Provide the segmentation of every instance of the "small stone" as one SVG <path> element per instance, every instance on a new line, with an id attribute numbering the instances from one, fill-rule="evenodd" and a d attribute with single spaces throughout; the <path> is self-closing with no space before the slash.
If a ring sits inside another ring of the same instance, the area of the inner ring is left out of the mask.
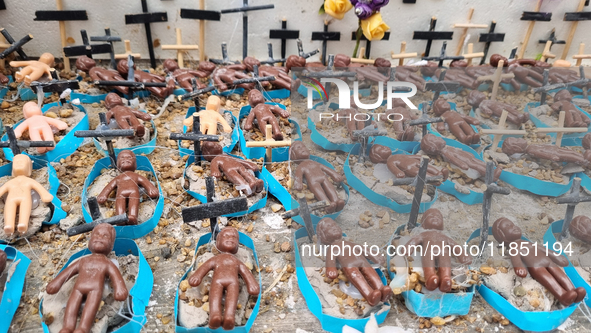
<path id="1" fill-rule="evenodd" d="M 485 266 L 481 266 L 480 269 L 481 272 L 488 275 L 492 275 L 496 274 L 496 270 L 494 268 Z"/>
<path id="2" fill-rule="evenodd" d="M 0 104 L 0 108 L 5 109 L 9 108 L 10 106 L 10 105 L 7 101 L 3 101 L 1 105 Z"/>
<path id="3" fill-rule="evenodd" d="M 171 254 L 171 249 L 167 247 L 163 247 L 162 249 L 161 247 L 161 254 L 164 259 L 169 259 L 171 257 L 172 253 Z"/>
<path id="4" fill-rule="evenodd" d="M 183 262 L 185 261 L 187 257 L 184 255 L 178 255 L 177 257 L 177 261 L 179 262 Z"/>
<path id="5" fill-rule="evenodd" d="M 72 115 L 73 111 L 73 109 L 63 107 L 65 108 L 61 108 L 59 112 L 60 117 L 65 118 L 70 117 Z"/>
<path id="6" fill-rule="evenodd" d="M 281 244 L 281 251 L 284 252 L 289 252 L 291 249 L 291 243 L 286 241 Z"/>
<path id="7" fill-rule="evenodd" d="M 283 319 L 287 316 L 286 315 L 285 313 L 281 313 L 280 315 L 279 313 L 279 318 L 282 319 Z"/>
<path id="8" fill-rule="evenodd" d="M 533 298 L 529 300 L 530 305 L 534 308 L 538 308 L 539 307 L 541 303 L 539 299 L 537 298 Z"/>
<path id="9" fill-rule="evenodd" d="M 209 302 L 204 302 L 206 303 L 203 303 L 202 307 L 201 307 L 203 311 L 210 313 L 209 312 Z"/>
<path id="10" fill-rule="evenodd" d="M 161 259 L 160 258 L 159 256 L 155 256 L 154 259 L 155 262 L 157 262 Z"/>
<path id="11" fill-rule="evenodd" d="M 283 206 L 279 204 L 274 204 L 271 206 L 271 210 L 275 213 L 282 209 Z"/>
<path id="12" fill-rule="evenodd" d="M 444 325 L 446 323 L 444 319 L 440 317 L 437 316 L 430 319 L 430 322 L 435 325 L 438 326 Z"/>
<path id="13" fill-rule="evenodd" d="M 527 292 L 523 286 L 521 285 L 517 286 L 516 286 L 513 291 L 514 295 L 518 297 L 522 297 L 526 295 L 527 293 Z"/>
<path id="14" fill-rule="evenodd" d="M 185 244 L 184 243 L 185 247 L 190 247 L 192 243 L 191 239 L 186 239 Z"/>
<path id="15" fill-rule="evenodd" d="M 162 324 L 166 325 L 166 324 L 170 323 L 171 319 L 171 317 L 169 316 L 165 316 L 167 317 L 163 317 L 162 320 L 161 318 Z"/>
<path id="16" fill-rule="evenodd" d="M 281 252 L 281 248 L 279 243 L 277 242 L 275 243 L 274 244 L 274 251 L 275 253 L 279 253 Z"/>

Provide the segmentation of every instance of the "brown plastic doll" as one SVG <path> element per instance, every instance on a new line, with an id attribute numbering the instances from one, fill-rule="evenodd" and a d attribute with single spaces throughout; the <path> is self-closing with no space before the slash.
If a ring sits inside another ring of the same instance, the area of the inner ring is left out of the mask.
<path id="1" fill-rule="evenodd" d="M 60 120 L 44 116 L 41 110 L 35 102 L 27 102 L 23 107 L 23 112 L 25 120 L 14 129 L 14 131 L 16 138 L 20 138 L 24 132 L 28 130 L 30 141 L 54 141 L 54 132 L 53 127 L 60 131 L 68 128 L 68 124 Z M 38 147 L 37 151 L 41 154 L 54 149 L 54 147 Z"/>
<path id="2" fill-rule="evenodd" d="M 139 70 L 134 70 L 134 78 L 136 82 L 149 83 L 159 83 L 166 82 L 165 78 L 161 76 L 149 73 Z M 165 98 L 172 93 L 175 87 L 173 80 L 169 80 L 166 87 L 147 87 L 146 89 L 156 96 L 160 98 Z M 124 59 L 119 61 L 117 65 L 117 70 L 123 77 L 127 77 L 129 69 L 128 61 Z M 135 69 L 135 63 L 133 68 Z"/>
<path id="3" fill-rule="evenodd" d="M 398 99 L 394 99 L 393 102 L 392 109 L 386 110 L 385 117 L 379 119 L 384 122 L 391 123 L 393 127 L 394 131 L 396 135 L 396 139 L 400 141 L 414 141 L 415 137 L 415 131 L 414 133 L 415 126 L 410 126 L 408 123 L 419 118 L 411 111 L 406 108 L 406 104 L 402 100 Z"/>
<path id="4" fill-rule="evenodd" d="M 97 198 L 98 203 L 103 204 L 107 201 L 108 196 L 116 189 L 115 205 L 116 211 L 116 215 L 121 215 L 127 212 L 128 218 L 128 224 L 133 225 L 138 224 L 138 216 L 140 200 L 139 185 L 145 189 L 148 196 L 153 199 L 158 198 L 159 194 L 158 188 L 151 183 L 148 179 L 136 173 L 137 166 L 135 154 L 129 150 L 122 150 L 117 157 L 117 167 L 121 173 L 112 180 L 109 183 L 100 193 Z"/>
<path id="5" fill-rule="evenodd" d="M 441 156 L 446 161 L 465 171 L 472 169 L 476 171 L 480 174 L 480 178 L 484 178 L 486 174 L 486 163 L 483 161 L 478 159 L 473 155 L 458 148 L 447 146 L 445 140 L 432 134 L 426 134 L 421 141 L 421 150 L 431 157 Z M 498 165 L 494 172 L 494 181 L 498 180 L 502 170 Z"/>
<path id="6" fill-rule="evenodd" d="M 493 54 L 490 58 L 490 65 L 496 68 L 500 60 L 504 61 L 503 67 L 508 67 L 507 71 L 514 73 L 514 78 L 502 80 L 503 82 L 510 83 L 513 88 L 517 91 L 520 91 L 522 83 L 532 87 L 542 87 L 543 76 L 539 70 L 533 70 L 534 66 L 538 66 L 542 69 L 550 65 L 543 62 L 539 62 L 533 59 L 517 59 L 510 62 L 504 57 L 498 54 Z M 527 65 L 532 67 L 523 67 Z"/>
<path id="7" fill-rule="evenodd" d="M 145 136 L 145 127 L 138 119 L 138 118 L 149 122 L 152 118 L 150 114 L 125 106 L 120 96 L 114 93 L 109 93 L 105 99 L 105 105 L 108 110 L 106 114 L 107 123 L 112 119 L 116 119 L 115 120 L 120 129 L 133 129 L 137 138 Z"/>
<path id="8" fill-rule="evenodd" d="M 351 63 L 351 59 L 349 56 L 342 54 L 335 55 L 334 64 L 335 68 L 349 68 L 349 70 L 357 73 L 357 80 L 359 81 L 368 80 L 374 82 L 383 82 L 385 83 L 389 81 L 389 76 L 386 76 L 378 71 L 378 68 L 374 66 L 367 66 L 357 63 Z"/>
<path id="9" fill-rule="evenodd" d="M 212 94 L 207 100 L 206 109 L 198 112 L 199 118 L 200 130 L 202 134 L 217 135 L 218 124 L 222 125 L 224 132 L 229 133 L 232 131 L 232 128 L 225 119 L 220 112 L 221 108 L 221 101 L 219 97 Z M 183 120 L 184 125 L 191 130 L 193 126 L 193 115 Z"/>
<path id="10" fill-rule="evenodd" d="M 554 102 L 551 106 L 552 110 L 557 114 L 561 111 L 565 111 L 565 118 L 564 125 L 567 127 L 587 127 L 591 124 L 591 120 L 580 111 L 572 102 L 572 96 L 568 90 L 565 89 L 558 92 L 554 96 Z"/>
<path id="11" fill-rule="evenodd" d="M 260 61 L 252 57 L 246 57 L 243 62 L 247 70 L 251 72 L 254 70 L 254 65 L 258 65 L 259 75 L 261 77 L 270 76 L 274 76 L 276 80 L 269 82 L 260 82 L 264 85 L 274 86 L 278 88 L 287 89 L 289 90 L 292 89 L 292 78 L 288 75 L 288 71 L 287 67 L 261 65 Z M 292 58 L 288 58 L 288 61 L 290 61 L 289 68 L 294 67 L 301 67 L 305 66 L 305 58 L 304 61 L 303 66 L 298 66 L 298 63 L 293 63 L 298 59 L 290 56 Z"/>
<path id="12" fill-rule="evenodd" d="M 8 64 L 13 67 L 24 67 L 19 71 L 15 73 L 15 82 L 22 82 L 24 81 L 26 85 L 30 85 L 33 81 L 37 81 L 46 74 L 51 79 L 51 67 L 54 61 L 54 56 L 49 53 L 43 53 L 38 61 L 12 61 Z"/>
<path id="13" fill-rule="evenodd" d="M 388 286 L 384 285 L 381 280 L 375 269 L 370 266 L 369 260 L 376 264 L 383 264 L 384 258 L 380 256 L 373 256 L 367 251 L 361 256 L 356 256 L 352 255 L 352 251 L 348 251 L 343 247 L 348 246 L 350 248 L 361 247 L 360 245 L 344 240 L 342 234 L 342 230 L 332 218 L 324 218 L 318 222 L 316 230 L 318 238 L 321 244 L 328 245 L 326 252 L 326 276 L 330 279 L 334 279 L 338 278 L 337 262 L 348 279 L 358 290 L 371 307 L 377 305 L 380 301 L 385 302 L 392 296 L 392 289 Z M 339 251 L 332 251 L 333 246 L 341 248 Z M 341 254 L 334 257 L 331 253 L 337 253 Z"/>
<path id="14" fill-rule="evenodd" d="M 225 154 L 224 155 L 222 146 L 218 143 L 214 142 L 202 142 L 202 152 L 205 159 L 211 162 L 210 166 L 211 170 L 211 176 L 220 179 L 224 174 L 231 183 L 237 186 L 242 186 L 247 185 L 250 187 L 252 194 L 261 192 L 264 188 L 264 181 L 255 177 L 254 172 L 260 171 L 260 167 L 251 161 L 239 159 Z"/>
<path id="15" fill-rule="evenodd" d="M 372 163 L 386 163 L 390 172 L 398 178 L 417 177 L 422 157 L 417 155 L 396 154 L 392 156 L 392 150 L 388 147 L 379 144 L 375 144 L 370 148 L 369 157 Z M 428 165 L 427 172 L 427 177 L 443 176 L 443 181 L 447 180 L 450 172 L 446 169 L 439 170 L 432 165 Z"/>
<path id="16" fill-rule="evenodd" d="M 31 178 L 32 170 L 32 162 L 28 155 L 20 154 L 14 156 L 12 164 L 12 175 L 14 178 L 5 183 L 0 189 L 0 197 L 7 195 L 4 201 L 4 232 L 8 235 L 14 234 L 17 209 L 19 214 L 18 231 L 24 234 L 28 229 L 29 220 L 32 207 L 32 203 L 31 190 L 35 190 L 39 195 L 43 202 L 48 203 L 53 200 L 53 196 L 38 182 Z"/>
<path id="17" fill-rule="evenodd" d="M 216 329 L 221 326 L 226 330 L 230 330 L 234 328 L 235 324 L 235 315 L 240 289 L 239 276 L 243 278 L 248 294 L 255 296 L 260 293 L 260 286 L 252 273 L 245 264 L 238 260 L 235 255 L 238 251 L 239 247 L 239 235 L 237 230 L 230 227 L 225 227 L 218 235 L 216 241 L 216 248 L 220 252 L 197 268 L 188 281 L 191 286 L 196 287 L 200 285 L 203 279 L 209 272 L 213 270 L 213 274 L 209 292 L 209 328 Z M 225 299 L 222 316 L 222 299 Z"/>
<path id="18" fill-rule="evenodd" d="M 441 254 L 436 256 L 432 254 L 433 247 L 444 249 L 449 245 L 451 249 L 459 245 L 456 242 L 442 232 L 444 228 L 443 217 L 440 211 L 434 207 L 424 212 L 421 221 L 421 227 L 426 230 L 413 237 L 406 243 L 407 253 L 411 253 L 412 249 L 418 246 L 430 247 L 424 248 L 421 260 L 425 281 L 425 285 L 428 290 L 432 291 L 438 288 L 442 292 L 450 292 L 452 288 L 451 267 L 451 258 L 453 253 L 446 251 L 440 251 Z M 463 253 L 456 257 L 461 264 L 470 264 L 472 260 L 467 254 Z"/>
<path id="19" fill-rule="evenodd" d="M 8 77 L 1 73 L 0 74 L 0 84 L 1 84 L 5 85 L 9 83 L 9 81 L 10 81 Z"/>
<path id="20" fill-rule="evenodd" d="M 200 62 L 197 70 L 184 68 L 180 69 L 177 62 L 173 59 L 166 59 L 163 64 L 164 69 L 167 73 L 171 73 L 174 78 L 179 85 L 184 89 L 189 92 L 193 92 L 192 86 L 192 82 L 193 78 L 196 78 L 197 89 L 202 89 L 207 86 L 201 82 L 198 78 L 205 78 L 211 75 L 215 68 L 215 64 L 205 61 Z"/>
<path id="21" fill-rule="evenodd" d="M 86 56 L 82 56 L 76 59 L 76 68 L 81 71 L 88 73 L 93 81 L 127 81 L 116 70 L 108 69 L 96 66 L 96 61 L 93 59 Z M 115 86 L 114 88 L 124 94 L 129 94 L 129 88 L 121 86 Z"/>
<path id="22" fill-rule="evenodd" d="M 7 263 L 7 256 L 5 252 L 1 249 L 0 250 L 0 274 L 1 276 L 3 272 L 6 267 Z"/>
<path id="23" fill-rule="evenodd" d="M 590 155 L 588 153 L 582 154 L 570 149 L 547 144 L 528 144 L 526 140 L 522 138 L 511 137 L 504 140 L 502 147 L 502 151 L 509 156 L 516 154 L 526 154 L 533 158 L 549 160 L 555 162 L 560 162 L 573 163 L 582 166 L 587 166 L 591 164 L 591 160 L 585 158 Z"/>
<path id="24" fill-rule="evenodd" d="M 397 66 L 395 69 L 395 77 L 396 81 L 405 82 L 409 82 L 415 84 L 418 90 L 422 92 L 425 91 L 425 80 L 422 76 L 417 73 L 419 69 L 418 67 L 408 66 Z"/>
<path id="25" fill-rule="evenodd" d="M 91 254 L 74 261 L 46 286 L 46 293 L 52 295 L 58 293 L 62 286 L 73 276 L 78 275 L 76 282 L 66 305 L 62 328 L 59 333 L 89 333 L 94 323 L 96 315 L 101 305 L 105 281 L 108 277 L 113 289 L 113 298 L 117 301 L 123 301 L 127 299 L 129 293 L 124 280 L 117 266 L 107 257 L 113 249 L 116 236 L 116 232 L 113 226 L 105 223 L 97 225 L 92 232 L 88 245 Z M 81 310 L 80 320 L 77 329 L 78 315 Z M 82 301 L 84 305 L 81 311 Z"/>
<path id="26" fill-rule="evenodd" d="M 265 104 L 265 99 L 261 92 L 257 90 L 251 90 L 248 95 L 249 104 L 252 108 L 248 116 L 244 125 L 244 130 L 250 131 L 253 127 L 254 118 L 256 118 L 259 129 L 261 133 L 265 133 L 267 124 L 271 124 L 272 128 L 273 138 L 279 141 L 283 140 L 283 135 L 276 116 L 277 115 L 283 118 L 287 118 L 291 115 L 288 111 L 281 108 L 277 105 L 273 105 Z"/>
<path id="27" fill-rule="evenodd" d="M 451 61 L 450 68 L 445 71 L 444 81 L 458 82 L 461 86 L 470 89 L 477 89 L 481 82 L 477 81 L 475 78 L 468 74 L 466 70 L 467 64 L 465 61 L 456 61 Z M 439 76 L 440 72 L 439 70 L 436 74 L 436 76 Z"/>
<path id="28" fill-rule="evenodd" d="M 567 258 L 540 245 L 537 245 L 537 252 L 533 243 L 521 239 L 522 233 L 520 228 L 507 218 L 500 218 L 493 223 L 492 232 L 494 237 L 499 243 L 504 242 L 506 248 L 510 247 L 513 242 L 519 244 L 517 254 L 511 257 L 511 261 L 516 275 L 522 278 L 526 278 L 528 271 L 532 278 L 541 284 L 556 297 L 562 305 L 567 306 L 581 301 L 586 297 L 586 292 L 583 287 L 575 288 L 563 269 L 569 264 Z"/>
<path id="29" fill-rule="evenodd" d="M 310 159 L 310 152 L 302 141 L 294 141 L 290 148 L 290 159 L 298 164 L 295 172 L 293 188 L 298 191 L 303 190 L 303 179 L 305 179 L 309 189 L 314 195 L 317 200 L 327 202 L 329 206 L 325 208 L 327 213 L 332 213 L 336 211 L 341 211 L 345 205 L 345 201 L 339 197 L 337 192 L 329 177 L 335 182 L 339 183 L 344 180 L 344 176 L 340 174 L 331 168 Z"/>
<path id="30" fill-rule="evenodd" d="M 472 117 L 466 116 L 451 110 L 451 106 L 445 99 L 439 98 L 433 105 L 433 112 L 438 116 L 443 118 L 444 122 L 437 123 L 437 131 L 442 134 L 445 130 L 445 124 L 447 124 L 450 132 L 455 136 L 458 141 L 467 145 L 476 144 L 480 143 L 480 137 L 470 125 L 479 125 L 480 123 L 478 120 Z"/>
<path id="31" fill-rule="evenodd" d="M 591 244 L 591 220 L 589 217 L 581 215 L 573 218 L 569 226 L 570 235 L 586 243 Z"/>
<path id="32" fill-rule="evenodd" d="M 234 65 L 223 66 L 216 69 L 212 74 L 212 78 L 216 87 L 218 91 L 223 91 L 228 90 L 228 85 L 233 85 L 233 81 L 241 79 L 252 78 L 244 72 L 248 67 L 244 64 L 236 64 Z M 254 89 L 255 86 L 254 83 L 244 83 L 236 86 L 249 90 Z"/>
<path id="33" fill-rule="evenodd" d="M 529 120 L 529 114 L 524 112 L 519 112 L 515 106 L 510 104 L 493 100 L 487 100 L 485 95 L 481 92 L 477 90 L 472 90 L 466 98 L 469 105 L 471 105 L 474 109 L 479 108 L 481 113 L 489 117 L 494 116 L 500 118 L 504 110 L 508 111 L 507 117 L 507 121 L 519 126 Z"/>

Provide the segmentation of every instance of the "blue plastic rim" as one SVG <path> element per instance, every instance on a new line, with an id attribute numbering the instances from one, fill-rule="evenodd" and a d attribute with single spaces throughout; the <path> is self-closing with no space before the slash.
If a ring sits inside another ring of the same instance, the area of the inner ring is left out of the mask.
<path id="1" fill-rule="evenodd" d="M 322 312 L 322 304 L 318 295 L 312 286 L 307 276 L 301 260 L 298 244 L 297 240 L 304 237 L 309 237 L 305 228 L 299 228 L 294 235 L 294 252 L 296 264 L 296 273 L 299 288 L 303 295 L 309 309 L 312 313 L 320 322 L 323 330 L 335 333 L 340 333 L 345 325 L 349 326 L 358 330 L 363 331 L 370 317 L 358 319 L 348 319 L 331 316 Z M 388 308 L 384 311 L 379 311 L 374 315 L 378 324 L 382 324 L 390 310 L 390 303 L 383 303 Z M 384 285 L 388 285 L 386 278 L 380 269 L 375 269 L 380 277 Z"/>
<path id="2" fill-rule="evenodd" d="M 277 89 L 275 90 L 264 90 L 263 93 L 264 98 L 268 100 L 275 99 L 285 99 L 290 97 L 291 93 L 291 91 L 287 89 Z"/>
<path id="3" fill-rule="evenodd" d="M 73 105 L 85 114 L 81 121 L 77 124 L 55 145 L 54 149 L 43 154 L 39 155 L 32 155 L 26 154 L 34 161 L 39 161 L 40 163 L 49 162 L 56 162 L 66 158 L 73 154 L 83 142 L 85 138 L 78 138 L 74 136 L 74 132 L 81 130 L 89 130 L 89 123 L 88 116 L 83 106 L 79 105 Z M 14 156 L 12 152 L 9 148 L 3 148 L 4 156 L 11 162 Z M 52 107 L 62 105 L 58 102 L 44 105 L 42 109 L 43 114 Z M 17 127 L 25 120 L 21 120 L 14 125 L 13 128 Z M 7 141 L 7 135 L 2 135 L 2 141 Z"/>
<path id="4" fill-rule="evenodd" d="M 29 258 L 13 247 L 0 244 L 0 250 L 3 250 L 7 254 L 7 259 L 13 262 L 9 264 L 14 264 L 14 262 L 19 261 L 9 282 L 6 282 L 2 288 L 4 291 L 0 300 L 0 315 L 3 319 L 0 322 L 0 332 L 9 332 L 12 319 L 20 303 L 26 276 L 26 273 L 31 262 Z"/>
<path id="5" fill-rule="evenodd" d="M 589 128 L 586 133 L 580 133 L 564 134 L 561 142 L 562 146 L 582 146 L 582 140 L 583 136 L 591 131 Z M 530 120 L 539 128 L 547 128 L 552 126 L 545 123 L 539 119 L 529 112 L 529 109 L 537 107 L 541 104 L 538 102 L 531 102 L 526 105 L 524 111 L 530 115 Z M 585 116 L 591 120 L 591 115 L 590 115 L 579 107 L 575 105 L 576 108 Z M 556 133 L 547 133 L 547 135 L 551 136 L 554 141 L 556 138 Z"/>
<path id="6" fill-rule="evenodd" d="M 233 124 L 228 124 L 232 126 L 231 139 L 231 143 L 228 145 L 223 147 L 223 151 L 226 153 L 230 153 L 238 142 L 240 137 L 240 133 L 238 127 L 240 126 L 237 126 L 238 122 L 235 116 L 228 110 L 224 110 L 224 113 L 229 113 L 232 117 Z M 187 148 L 181 147 L 182 140 L 178 140 L 178 146 L 181 157 L 188 155 L 194 155 L 194 150 Z M 186 119 L 192 116 L 196 109 L 193 105 L 187 111 L 185 118 Z M 188 128 L 185 126 L 183 126 L 183 133 L 187 133 Z M 205 110 L 205 108 L 201 106 L 200 110 Z"/>
<path id="7" fill-rule="evenodd" d="M 117 233 L 117 237 L 123 238 L 136 239 L 144 236 L 151 232 L 157 225 L 162 214 L 164 206 L 164 196 L 155 171 L 148 158 L 144 156 L 136 156 L 137 170 L 147 171 L 152 173 L 159 191 L 159 196 L 157 200 L 153 215 L 146 221 L 137 225 L 115 226 Z M 112 168 L 110 158 L 106 157 L 101 159 L 96 162 L 85 181 L 81 197 L 83 216 L 87 224 L 93 221 L 86 204 L 88 199 L 87 192 L 90 185 L 102 174 L 102 170 Z"/>
<path id="8" fill-rule="evenodd" d="M 573 178 L 574 180 L 574 177 L 579 177 L 581 180 L 581 186 L 590 191 L 591 191 L 591 179 L 586 173 L 582 172 L 574 175 Z M 572 178 L 571 181 L 572 183 Z"/>
<path id="9" fill-rule="evenodd" d="M 428 132 L 434 135 L 439 137 L 446 138 L 434 128 L 433 124 L 428 124 L 427 127 Z M 452 102 L 448 102 L 450 105 L 452 111 L 457 111 L 457 108 L 456 103 Z M 469 147 L 473 149 L 477 149 L 480 148 L 480 143 L 476 144 L 469 145 Z M 479 133 L 479 131 L 477 127 L 473 125 L 469 125 L 474 131 L 475 133 Z M 419 109 L 422 109 L 423 102 L 419 105 Z M 464 145 L 466 145 L 457 140 L 457 139 L 453 141 L 456 141 Z M 430 101 L 428 105 L 432 104 Z M 452 134 L 454 134 L 449 131 L 448 132 Z"/>
<path id="10" fill-rule="evenodd" d="M 157 128 L 153 120 L 150 120 L 151 125 L 154 130 L 154 132 L 148 142 L 131 147 L 127 148 L 114 148 L 115 154 L 118 155 L 121 151 L 126 150 L 130 150 L 137 155 L 141 154 L 146 155 L 151 154 L 155 150 L 156 146 L 157 137 L 158 131 L 157 133 Z M 108 151 L 104 150 L 101 146 L 99 141 L 97 138 L 93 138 L 93 142 L 97 150 L 104 156 L 108 156 Z"/>
<path id="11" fill-rule="evenodd" d="M 249 332 L 255 320 L 259 313 L 261 294 L 263 290 L 262 285 L 261 275 L 260 271 L 258 276 L 260 291 L 257 300 L 252 312 L 245 325 L 241 326 L 236 326 L 233 330 L 227 331 L 221 327 L 214 330 L 210 329 L 208 326 L 191 328 L 186 328 L 179 325 L 178 318 L 179 288 L 181 282 L 186 279 L 193 266 L 190 266 L 189 268 L 180 280 L 177 286 L 174 311 L 175 321 L 175 332 L 180 333 L 220 333 L 224 332 L 241 333 L 245 333 Z M 256 251 L 253 240 L 248 236 L 238 231 L 239 235 L 239 243 L 252 250 L 253 256 L 257 267 L 260 267 Z M 195 250 L 195 256 L 200 247 L 210 242 L 212 234 L 208 233 L 201 236 L 198 241 Z"/>
<path id="12" fill-rule="evenodd" d="M 132 313 L 132 320 L 112 332 L 113 333 L 139 333 L 147 321 L 147 316 L 145 313 L 145 309 L 149 302 L 150 297 L 152 293 L 153 283 L 153 273 L 148 263 L 136 243 L 132 240 L 123 238 L 119 238 L 120 234 L 115 241 L 113 250 L 117 256 L 122 256 L 133 255 L 139 258 L 139 268 L 135 284 L 129 292 L 129 296 Z M 87 248 L 72 255 L 66 264 L 62 268 L 60 272 L 67 268 L 74 260 L 91 253 Z M 42 312 L 43 300 L 41 300 L 39 307 L 39 314 L 41 318 L 42 326 L 44 333 L 49 333 L 49 329 L 43 321 Z"/>

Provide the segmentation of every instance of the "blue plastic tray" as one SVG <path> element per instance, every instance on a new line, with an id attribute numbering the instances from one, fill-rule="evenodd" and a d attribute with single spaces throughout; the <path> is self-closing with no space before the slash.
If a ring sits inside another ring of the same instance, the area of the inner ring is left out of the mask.
<path id="1" fill-rule="evenodd" d="M 0 322 L 0 332 L 9 332 L 11 321 L 19 305 L 26 277 L 26 273 L 31 262 L 31 260 L 13 247 L 0 244 L 0 250 L 3 250 L 6 254 L 8 260 L 12 260 L 12 266 L 16 261 L 20 260 L 9 282 L 8 282 L 3 286 L 4 292 L 0 301 L 0 315 L 3 319 Z"/>

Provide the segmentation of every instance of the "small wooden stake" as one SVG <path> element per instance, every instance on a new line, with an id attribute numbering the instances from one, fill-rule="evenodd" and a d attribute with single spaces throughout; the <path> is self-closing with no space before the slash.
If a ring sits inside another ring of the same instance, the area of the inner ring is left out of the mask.
<path id="1" fill-rule="evenodd" d="M 522 59 L 524 55 L 526 48 L 534 28 L 535 24 L 536 21 L 530 21 L 525 35 L 524 40 L 520 49 L 519 50 L 517 58 Z M 535 12 L 539 12 L 540 11 L 543 0 L 538 0 L 536 6 L 534 10 Z"/>
<path id="2" fill-rule="evenodd" d="M 200 20 L 199 23 L 199 47 L 200 45 L 199 52 L 200 62 L 205 61 L 205 20 Z M 200 0 L 199 5 L 200 10 L 205 10 L 205 0 Z"/>
<path id="3" fill-rule="evenodd" d="M 64 53 L 63 48 L 67 46 L 67 41 L 65 25 L 65 21 L 59 21 L 60 36 L 62 49 L 63 60 L 64 64 L 64 68 L 66 72 L 70 72 L 70 63 L 69 58 L 67 58 Z M 62 0 L 56 0 L 56 4 L 57 10 L 63 10 L 63 4 Z"/>
<path id="4" fill-rule="evenodd" d="M 183 45 L 182 43 L 181 30 L 180 28 L 176 28 L 176 44 L 174 45 L 163 45 L 161 46 L 162 50 L 176 50 L 177 52 L 177 56 L 178 64 L 179 68 L 184 68 L 184 52 L 188 51 L 189 50 L 197 50 L 199 49 L 198 45 Z"/>
<path id="5" fill-rule="evenodd" d="M 591 54 L 584 54 L 585 45 L 584 43 L 580 43 L 578 54 L 573 56 L 573 59 L 576 59 L 576 66 L 581 66 L 583 58 L 584 59 L 591 59 Z"/>
<path id="6" fill-rule="evenodd" d="M 469 11 L 467 21 L 469 23 L 461 24 L 454 24 L 453 28 L 462 28 L 463 30 L 459 40 L 455 55 L 458 56 L 461 54 L 464 42 L 468 32 L 468 29 L 487 29 L 489 25 L 485 24 L 472 24 L 471 22 L 474 11 L 474 8 L 470 8 Z M 469 53 L 473 53 L 470 50 Z"/>
<path id="7" fill-rule="evenodd" d="M 472 65 L 473 58 L 480 58 L 485 56 L 484 52 L 480 52 L 474 53 L 473 50 L 473 43 L 469 43 L 467 47 L 468 47 L 468 53 L 462 55 L 466 60 L 467 58 L 467 65 L 470 66 Z"/>
<path id="8" fill-rule="evenodd" d="M 535 129 L 536 132 L 541 133 L 557 133 L 556 142 L 556 146 L 560 147 L 563 136 L 566 133 L 586 133 L 589 129 L 582 127 L 574 127 L 568 128 L 564 127 L 565 115 L 565 111 L 561 111 L 559 114 L 558 124 L 558 128 L 539 128 Z"/>
<path id="9" fill-rule="evenodd" d="M 496 100 L 496 97 L 498 92 L 498 88 L 501 80 L 504 79 L 509 78 L 513 78 L 514 74 L 513 73 L 509 73 L 503 74 L 502 73 L 504 62 L 505 61 L 501 60 L 498 63 L 497 69 L 493 75 L 483 76 L 477 78 L 477 81 L 493 81 L 493 86 L 492 93 L 490 99 L 491 100 Z"/>
<path id="10" fill-rule="evenodd" d="M 498 129 L 483 129 L 480 131 L 484 134 L 490 134 L 494 135 L 493 141 L 490 149 L 494 152 L 498 147 L 498 145 L 504 135 L 525 135 L 528 133 L 524 130 L 509 130 L 505 129 L 506 120 L 508 115 L 508 111 L 503 110 L 502 114 L 499 120 Z"/>
<path id="11" fill-rule="evenodd" d="M 1 35 L 0 36 L 0 52 L 10 47 L 11 45 L 7 43 L 6 39 Z M 4 59 L 0 59 L 0 68 L 5 68 L 5 61 Z"/>
<path id="12" fill-rule="evenodd" d="M 572 42 L 578 26 L 579 21 L 573 21 L 571 25 L 571 30 L 570 28 L 569 34 L 566 40 L 566 43 L 564 47 L 562 55 L 560 59 L 561 59 L 565 60 L 567 56 Z M 583 11 L 583 10 L 586 0 L 580 0 L 576 11 L 579 12 Z"/>
<path id="13" fill-rule="evenodd" d="M 403 66 L 404 64 L 404 59 L 409 58 L 417 57 L 417 53 L 416 52 L 412 53 L 405 53 L 406 49 L 406 42 L 402 40 L 401 44 L 400 53 L 398 54 L 393 53 L 395 52 L 391 52 L 391 58 L 394 59 L 399 59 L 399 66 Z"/>
<path id="14" fill-rule="evenodd" d="M 135 58 L 141 58 L 141 54 L 137 53 L 132 53 L 130 42 L 130 40 L 124 40 L 125 49 L 125 53 L 121 54 L 117 54 L 115 55 L 115 59 L 127 59 L 129 55 L 131 55 Z"/>
<path id="15" fill-rule="evenodd" d="M 375 61 L 374 59 L 366 59 L 361 57 L 365 54 L 365 48 L 363 47 L 361 47 L 358 53 L 357 58 L 351 58 L 351 62 L 356 63 L 358 63 L 372 65 L 376 62 Z"/>
<path id="16" fill-rule="evenodd" d="M 552 54 L 550 51 L 550 49 L 552 45 L 552 41 L 547 41 L 545 45 L 544 49 L 542 53 L 541 61 L 545 61 L 548 59 L 552 59 L 556 57 L 556 55 Z"/>
<path id="17" fill-rule="evenodd" d="M 266 147 L 266 162 L 265 164 L 268 169 L 272 161 L 272 149 L 276 147 L 282 147 L 291 146 L 291 140 L 275 141 L 277 140 L 273 139 L 272 126 L 269 124 L 267 124 L 265 130 L 265 141 L 251 141 L 246 143 L 247 147 Z"/>

